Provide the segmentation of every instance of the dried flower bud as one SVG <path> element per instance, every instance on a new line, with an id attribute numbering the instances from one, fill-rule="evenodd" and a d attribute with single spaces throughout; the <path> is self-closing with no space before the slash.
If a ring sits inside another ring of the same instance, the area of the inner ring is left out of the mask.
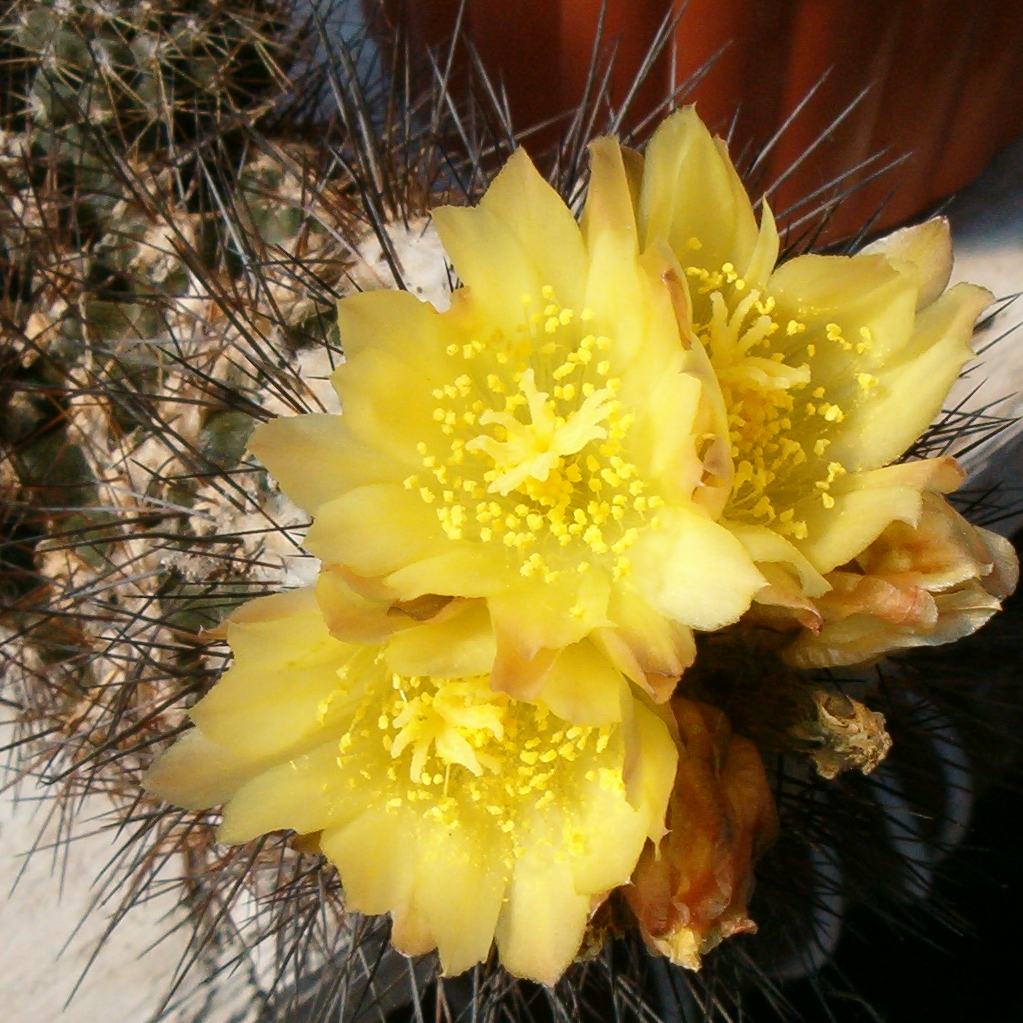
<path id="1" fill-rule="evenodd" d="M 807 749 L 819 774 L 830 781 L 846 770 L 855 769 L 869 775 L 885 758 L 891 747 L 891 738 L 886 730 L 884 716 L 842 693 L 828 687 L 817 687 L 809 692 L 806 709 L 812 716 L 790 727 L 790 736 Z"/>
<path id="2" fill-rule="evenodd" d="M 756 859 L 773 839 L 777 825 L 775 807 L 759 751 L 749 740 L 733 735 L 725 714 L 705 704 L 676 698 L 671 704 L 678 727 L 680 750 L 678 769 L 668 811 L 669 832 L 656 848 L 648 843 L 625 895 L 649 948 L 694 971 L 700 967 L 700 957 L 730 935 L 755 931 L 755 925 L 746 912 L 753 884 L 752 868 Z"/>

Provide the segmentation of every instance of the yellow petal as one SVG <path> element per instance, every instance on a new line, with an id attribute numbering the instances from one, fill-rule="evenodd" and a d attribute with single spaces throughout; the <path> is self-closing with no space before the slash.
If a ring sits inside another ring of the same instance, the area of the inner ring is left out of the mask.
<path id="1" fill-rule="evenodd" d="M 865 255 L 851 257 L 841 256 L 803 255 L 782 264 L 771 277 L 768 288 L 777 301 L 776 322 L 790 318 L 805 324 L 807 329 L 785 342 L 782 334 L 776 334 L 771 343 L 778 350 L 803 350 L 811 340 L 816 346 L 814 381 L 830 387 L 836 380 L 848 380 L 850 355 L 842 346 L 827 339 L 827 325 L 835 323 L 848 333 L 850 343 L 859 343 L 862 328 L 871 339 L 869 355 L 863 357 L 864 368 L 884 365 L 891 356 L 901 350 L 913 333 L 916 299 L 915 280 L 894 268 L 884 257 Z"/>
<path id="2" fill-rule="evenodd" d="M 656 713 L 641 700 L 631 700 L 623 707 L 625 755 L 622 772 L 627 800 L 645 817 L 645 836 L 654 842 L 660 841 L 666 833 L 666 809 L 675 782 L 679 751 L 667 722 L 674 728 L 675 724 L 668 707 L 657 708 Z"/>
<path id="3" fill-rule="evenodd" d="M 418 817 L 405 806 L 392 812 L 380 806 L 373 806 L 343 825 L 325 830 L 320 843 L 324 854 L 337 865 L 344 884 L 347 906 L 354 911 L 369 914 L 392 913 L 396 926 L 409 909 L 415 877 L 416 859 L 410 852 L 410 842 L 418 833 Z M 410 954 L 428 951 L 434 944 L 427 939 L 424 947 L 408 948 L 392 934 L 394 945 Z"/>
<path id="4" fill-rule="evenodd" d="M 318 739 L 317 707 L 338 685 L 336 670 L 346 660 L 349 648 L 331 637 L 317 608 L 314 590 L 306 589 L 249 602 L 227 621 L 227 635 L 234 652 L 234 663 L 209 693 L 193 707 L 189 715 L 210 741 L 233 752 L 237 757 L 254 758 L 284 755 Z M 280 678 L 286 672 L 289 682 L 287 699 L 282 699 Z"/>
<path id="5" fill-rule="evenodd" d="M 773 212 L 765 199 L 762 204 L 761 221 L 756 244 L 745 271 L 741 275 L 748 287 L 763 288 L 773 272 L 778 259 L 780 243 Z"/>
<path id="6" fill-rule="evenodd" d="M 860 249 L 861 254 L 882 255 L 899 264 L 908 265 L 918 289 L 917 309 L 928 305 L 939 297 L 947 285 L 953 266 L 952 242 L 947 218 L 938 215 L 921 224 L 902 228 Z"/>
<path id="7" fill-rule="evenodd" d="M 642 248 L 658 237 L 666 238 L 684 266 L 692 264 L 714 270 L 731 261 L 742 276 L 752 266 L 759 233 L 749 199 L 721 141 L 713 138 L 697 116 L 694 107 L 686 107 L 665 120 L 656 131 L 646 150 L 639 213 Z M 756 262 L 758 273 L 764 261 L 762 250 Z"/>
<path id="8" fill-rule="evenodd" d="M 353 441 L 347 426 L 340 416 L 328 414 L 309 414 L 271 420 L 256 427 L 249 441 L 248 450 L 259 458 L 287 495 L 302 508 L 310 512 L 349 489 L 370 482 L 402 479 L 406 473 L 403 464 Z"/>
<path id="9" fill-rule="evenodd" d="M 371 452 L 382 452 L 390 463 L 400 463 L 405 473 L 422 469 L 416 446 L 425 436 L 432 437 L 436 428 L 432 418 L 436 403 L 427 387 L 423 386 L 424 373 L 384 349 L 367 349 L 354 355 L 337 370 L 332 379 L 341 400 L 342 417 L 354 445 L 363 446 Z"/>
<path id="10" fill-rule="evenodd" d="M 599 895 L 628 883 L 651 826 L 648 814 L 630 805 L 621 795 L 594 779 L 583 786 L 580 796 L 579 834 L 585 836 L 582 852 L 573 863 L 572 883 L 577 891 Z M 670 763 L 674 768 L 675 754 L 673 748 L 670 752 Z M 663 814 L 658 824 L 661 833 L 664 825 Z"/>
<path id="11" fill-rule="evenodd" d="M 496 655 L 496 645 L 485 601 L 465 601 L 430 621 L 415 625 L 394 636 L 388 644 L 386 657 L 389 669 L 403 675 L 429 675 L 439 677 L 473 676 L 488 673 Z"/>
<path id="12" fill-rule="evenodd" d="M 522 295 L 539 296 L 541 286 L 552 285 L 562 305 L 578 306 L 585 277 L 585 253 L 580 230 L 564 202 L 537 171 L 524 150 L 517 150 L 494 180 L 477 209 L 445 206 L 432 212 L 442 243 L 463 283 L 470 289 L 471 297 L 504 327 L 522 321 Z"/>
<path id="13" fill-rule="evenodd" d="M 351 582 L 339 568 L 327 568 L 319 574 L 315 587 L 318 606 L 329 631 L 334 638 L 351 643 L 374 643 L 383 641 L 396 631 L 411 624 L 411 620 L 391 613 L 391 604 L 387 601 L 369 599 L 354 588 Z"/>
<path id="14" fill-rule="evenodd" d="M 681 372 L 681 367 L 658 366 L 659 361 L 652 366 L 660 370 L 644 383 L 645 400 L 637 399 L 634 406 L 641 410 L 630 437 L 642 461 L 642 470 L 646 477 L 662 482 L 664 497 L 670 501 L 689 500 L 701 480 L 703 466 L 697 456 L 694 429 L 703 394 L 700 382 L 694 375 Z M 637 387 L 642 381 L 628 379 L 627 384 L 630 389 Z M 665 429 L 667 423 L 672 423 L 672 429 Z"/>
<path id="15" fill-rule="evenodd" d="M 605 137 L 590 143 L 590 182 L 582 218 L 582 225 L 591 259 L 605 257 L 601 247 L 608 247 L 607 257 L 611 256 L 611 248 L 620 255 L 634 255 L 638 253 L 638 236 L 635 214 L 635 178 L 630 176 L 621 147 L 615 138 Z"/>
<path id="16" fill-rule="evenodd" d="M 914 331 L 904 348 L 876 373 L 877 384 L 866 399 L 848 411 L 828 451 L 828 457 L 843 463 L 851 470 L 881 466 L 898 458 L 917 440 L 936 417 L 963 365 L 973 354 L 970 345 L 974 324 L 980 312 L 990 304 L 992 297 L 987 290 L 969 284 L 958 284 L 917 315 Z"/>
<path id="17" fill-rule="evenodd" d="M 382 576 L 433 553 L 442 545 L 443 535 L 434 513 L 418 496 L 396 484 L 366 485 L 350 491 L 320 507 L 306 540 L 306 548 L 327 565 L 338 564 L 345 565 L 357 574 L 368 576 Z"/>
<path id="18" fill-rule="evenodd" d="M 301 754 L 264 770 L 241 786 L 225 806 L 223 821 L 218 832 L 218 841 L 230 843 L 245 842 L 265 833 L 281 829 L 291 829 L 303 834 L 338 826 L 357 811 L 360 802 L 344 792 L 337 767 L 337 742 L 331 739 L 309 753 Z"/>
<path id="19" fill-rule="evenodd" d="M 903 463 L 867 472 L 855 473 L 843 477 L 833 490 L 834 506 L 826 510 L 817 498 L 811 498 L 797 508 L 797 516 L 806 522 L 809 536 L 797 546 L 822 575 L 860 555 L 892 521 L 916 523 L 922 507 L 921 493 L 924 489 L 945 492 L 955 489 L 962 480 L 962 473 L 952 458 L 936 458 L 915 462 Z"/>
<path id="20" fill-rule="evenodd" d="M 444 975 L 455 975 L 486 959 L 492 944 L 507 885 L 507 873 L 499 848 L 490 848 L 486 836 L 470 826 L 453 830 L 427 822 L 420 830 L 415 886 L 412 895 L 416 908 L 426 922 L 435 940 Z"/>
<path id="21" fill-rule="evenodd" d="M 507 585 L 509 572 L 502 550 L 491 544 L 449 541 L 437 552 L 427 551 L 428 556 L 417 559 L 389 574 L 385 581 L 388 590 L 401 600 L 411 600 L 424 594 L 437 593 L 458 597 L 483 597 Z"/>
<path id="22" fill-rule="evenodd" d="M 829 590 L 829 584 L 808 559 L 791 543 L 770 528 L 742 523 L 722 522 L 741 543 L 753 561 L 759 566 L 766 564 L 782 564 L 790 567 L 797 575 L 802 593 L 809 597 L 819 596 Z"/>
<path id="23" fill-rule="evenodd" d="M 440 313 L 430 304 L 405 291 L 382 290 L 351 295 L 339 301 L 338 318 L 341 343 L 348 360 L 366 351 L 385 351 L 392 357 L 421 371 L 428 371 L 441 365 L 444 350 L 452 332 L 460 327 L 459 317 L 453 312 Z M 345 375 L 335 371 L 335 380 Z"/>
<path id="24" fill-rule="evenodd" d="M 737 620 L 748 607 L 753 595 L 765 582 L 738 540 L 725 529 L 698 512 L 678 507 L 661 509 L 659 528 L 645 530 L 631 551 L 633 584 L 640 595 L 656 609 L 675 621 L 700 630 L 718 629 Z"/>
<path id="25" fill-rule="evenodd" d="M 480 203 L 480 208 L 492 214 L 515 236 L 527 258 L 536 268 L 544 283 L 552 286 L 563 305 L 573 305 L 578 302 L 585 271 L 586 253 L 580 228 L 568 207 L 552 186 L 539 174 L 525 150 L 519 149 L 514 153 L 491 183 Z"/>
<path id="26" fill-rule="evenodd" d="M 654 242 L 642 258 L 648 273 L 662 281 L 671 303 L 683 356 L 681 367 L 687 381 L 691 379 L 700 383 L 699 391 L 688 395 L 680 402 L 676 420 L 678 433 L 688 432 L 684 438 L 697 457 L 698 487 L 691 499 L 713 518 L 718 518 L 728 499 L 734 470 L 729 439 L 729 420 L 720 383 L 707 351 L 694 334 L 690 294 L 675 256 L 664 244 Z M 692 474 L 686 466 L 680 470 L 680 486 L 691 484 Z M 657 362 L 650 360 L 651 373 L 658 372 Z M 693 397 L 699 397 L 694 406 Z"/>
<path id="27" fill-rule="evenodd" d="M 663 358 L 666 354 L 662 340 L 666 328 L 670 337 L 677 337 L 673 312 L 669 321 L 662 310 L 652 311 L 651 304 L 664 289 L 646 273 L 638 260 L 625 258 L 611 234 L 604 234 L 592 253 L 583 306 L 592 313 L 601 331 L 614 337 L 616 365 L 627 366 L 643 352 L 658 351 Z"/>
<path id="28" fill-rule="evenodd" d="M 599 725 L 621 720 L 623 676 L 592 643 L 585 641 L 568 646 L 560 652 L 550 670 L 545 674 L 538 698 L 560 718 L 581 725 Z"/>
<path id="29" fill-rule="evenodd" d="M 536 582 L 493 594 L 488 601 L 499 645 L 511 645 L 528 659 L 543 649 L 559 650 L 584 638 L 593 628 L 606 623 L 606 611 L 610 585 L 605 572 L 591 571 L 583 574 L 563 572 L 554 580 Z"/>
<path id="30" fill-rule="evenodd" d="M 542 840 L 535 843 L 515 865 L 515 871 L 497 927 L 496 937 L 503 966 L 512 974 L 552 986 L 572 962 L 579 950 L 591 908 L 591 896 L 575 892 L 570 863 L 544 852 Z"/>
<path id="31" fill-rule="evenodd" d="M 659 701 L 669 698 L 678 678 L 695 660 L 696 653 L 695 642 L 691 629 L 672 621 L 656 610 L 629 585 L 613 588 L 609 604 L 608 616 L 613 625 L 595 632 L 594 639 L 617 669 Z"/>
<path id="32" fill-rule="evenodd" d="M 211 742 L 198 729 L 192 728 L 183 735 L 152 764 L 143 780 L 143 787 L 149 793 L 174 804 L 192 810 L 204 809 L 219 805 L 229 798 L 241 785 L 261 769 L 264 762 L 261 758 L 242 758 L 228 750 Z"/>

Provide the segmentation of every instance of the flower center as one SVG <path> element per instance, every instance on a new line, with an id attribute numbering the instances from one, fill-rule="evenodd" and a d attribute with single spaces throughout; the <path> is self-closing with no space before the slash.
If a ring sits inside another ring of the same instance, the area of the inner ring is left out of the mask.
<path id="1" fill-rule="evenodd" d="M 487 410 L 478 418 L 481 426 L 496 425 L 504 437 L 502 441 L 484 433 L 474 437 L 464 446 L 468 452 L 481 451 L 493 459 L 495 468 L 483 474 L 489 481 L 488 491 L 506 496 L 531 478 L 545 483 L 563 458 L 576 454 L 592 441 L 606 439 L 609 431 L 601 425 L 619 406 L 607 386 L 591 392 L 579 407 L 563 419 L 548 394 L 537 389 L 534 369 L 530 367 L 524 371 L 518 381 L 520 392 L 526 399 L 530 421 L 523 424 L 512 412 Z"/>
<path id="2" fill-rule="evenodd" d="M 484 751 L 490 739 L 503 739 L 507 700 L 466 680 L 443 682 L 436 692 L 423 691 L 409 697 L 404 694 L 391 709 L 392 715 L 383 714 L 378 723 L 382 730 L 396 732 L 391 741 L 390 754 L 397 759 L 406 749 L 411 748 L 410 778 L 415 782 L 422 782 L 426 763 L 433 756 L 446 767 L 457 764 L 479 777 L 492 759 Z"/>
<path id="3" fill-rule="evenodd" d="M 436 436 L 417 445 L 423 470 L 408 477 L 403 484 L 433 508 L 449 539 L 500 543 L 520 556 L 521 574 L 553 581 L 567 566 L 584 573 L 596 559 L 607 559 L 616 579 L 629 574 L 627 551 L 663 501 L 649 486 L 627 454 L 627 439 L 635 419 L 618 398 L 622 382 L 611 370 L 612 340 L 589 330 L 593 314 L 559 306 L 552 288 L 544 286 L 540 298 L 523 296 L 523 320 L 510 335 L 499 330 L 485 342 L 478 339 L 446 348 L 453 367 L 450 382 L 434 389 Z"/>
<path id="4" fill-rule="evenodd" d="M 338 744 L 340 777 L 350 796 L 395 812 L 405 806 L 447 827 L 476 826 L 495 828 L 510 839 L 505 852 L 509 861 L 521 851 L 531 809 L 541 809 L 562 800 L 568 814 L 577 801 L 573 789 L 584 780 L 620 790 L 623 782 L 608 749 L 615 726 L 578 726 L 562 721 L 541 704 L 522 703 L 490 689 L 487 676 L 441 680 L 392 674 L 389 684 L 381 672 L 378 684 L 370 686 L 350 717 Z"/>
<path id="5" fill-rule="evenodd" d="M 852 358 L 870 349 L 869 329 L 861 328 L 859 341 L 850 343 L 837 323 L 827 323 L 822 337 L 808 336 L 808 324 L 798 317 L 782 315 L 775 298 L 747 285 L 729 262 L 716 271 L 690 265 L 686 270 L 698 306 L 706 311 L 707 321 L 693 327 L 709 354 L 723 393 L 735 472 L 727 517 L 770 525 L 775 531 L 798 540 L 807 538 L 807 523 L 797 515 L 796 504 L 815 492 L 826 509 L 835 505 L 830 486 L 848 470 L 838 461 L 824 461 L 834 431 L 847 414 L 831 392 L 838 389 L 825 383 L 825 371 L 817 357 L 819 345 Z M 854 375 L 862 398 L 877 384 L 875 379 L 865 372 Z"/>

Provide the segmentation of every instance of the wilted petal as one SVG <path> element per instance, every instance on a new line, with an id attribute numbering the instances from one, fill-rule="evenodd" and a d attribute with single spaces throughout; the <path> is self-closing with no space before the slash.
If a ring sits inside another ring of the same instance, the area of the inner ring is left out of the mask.
<path id="1" fill-rule="evenodd" d="M 939 494 L 923 493 L 917 522 L 893 522 L 845 569 L 828 573 L 833 590 L 814 601 L 824 625 L 813 633 L 802 632 L 783 654 L 788 662 L 799 667 L 826 667 L 866 662 L 893 650 L 922 645 L 939 645 L 967 636 L 983 625 L 1001 606 L 1000 601 L 1015 587 L 1019 566 L 1013 548 L 1005 539 L 968 523 Z"/>
<path id="2" fill-rule="evenodd" d="M 672 703 L 680 738 L 679 766 L 668 812 L 669 832 L 656 848 L 652 845 L 645 850 L 625 896 L 636 916 L 646 945 L 679 965 L 698 970 L 701 956 L 726 937 L 756 929 L 747 914 L 747 902 L 752 889 L 754 861 L 773 838 L 777 826 L 774 804 L 759 752 L 752 743 L 733 735 L 723 713 L 703 704 L 678 699 Z"/>
<path id="3" fill-rule="evenodd" d="M 891 747 L 891 739 L 886 730 L 884 717 L 860 702 L 832 688 L 817 686 L 810 693 L 809 703 L 814 713 L 790 728 L 790 737 L 809 754 L 819 774 L 829 780 L 848 770 L 856 770 L 868 775 L 885 759 Z"/>

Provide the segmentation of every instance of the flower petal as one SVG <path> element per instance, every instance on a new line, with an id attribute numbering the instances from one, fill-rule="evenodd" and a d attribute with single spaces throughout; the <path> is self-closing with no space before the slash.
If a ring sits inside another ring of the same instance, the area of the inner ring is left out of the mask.
<path id="1" fill-rule="evenodd" d="M 436 402 L 423 384 L 426 378 L 421 371 L 384 349 L 368 349 L 353 356 L 336 371 L 332 379 L 342 403 L 342 417 L 353 443 L 370 451 L 383 453 L 389 462 L 397 462 L 406 473 L 421 469 L 421 459 L 417 455 L 417 445 L 424 436 L 432 437 L 437 429 L 432 417 Z"/>
<path id="2" fill-rule="evenodd" d="M 368 351 L 384 351 L 405 364 L 427 372 L 441 365 L 444 349 L 460 326 L 458 315 L 452 312 L 439 313 L 431 304 L 405 291 L 380 290 L 347 296 L 338 303 L 338 319 L 341 344 L 348 360 Z M 335 381 L 340 374 L 335 370 Z"/>
<path id="3" fill-rule="evenodd" d="M 923 492 L 920 520 L 914 525 L 893 521 L 848 569 L 832 572 L 828 577 L 834 588 L 816 602 L 824 625 L 814 629 L 815 635 L 802 634 L 782 653 L 786 661 L 802 668 L 863 663 L 895 649 L 948 642 L 974 632 L 1000 607 L 999 602 L 1015 585 L 1019 567 L 1011 544 L 1003 538 L 969 524 L 938 494 Z"/>
<path id="4" fill-rule="evenodd" d="M 552 831 L 546 839 L 534 829 L 534 839 L 525 855 L 516 862 L 514 874 L 508 889 L 508 897 L 497 926 L 496 937 L 503 965 L 511 974 L 552 986 L 572 962 L 580 947 L 592 904 L 591 896 L 575 892 L 571 863 L 550 853 L 550 848 L 559 848 L 561 836 Z"/>
<path id="5" fill-rule="evenodd" d="M 622 148 L 615 138 L 605 137 L 590 143 L 590 181 L 582 218 L 582 225 L 591 260 L 610 257 L 613 251 L 621 255 L 637 255 L 639 250 L 635 210 L 635 177 L 630 175 Z M 601 251 L 605 246 L 609 250 L 606 254 Z"/>
<path id="6" fill-rule="evenodd" d="M 661 702 L 670 696 L 678 678 L 694 661 L 697 652 L 691 628 L 673 621 L 654 609 L 631 585 L 615 587 L 612 591 L 607 615 L 613 624 L 595 632 L 593 638 L 617 669 L 651 695 L 655 701 Z"/>
<path id="7" fill-rule="evenodd" d="M 631 805 L 642 811 L 646 817 L 646 837 L 656 843 L 666 835 L 666 809 L 675 782 L 679 751 L 669 725 L 674 729 L 675 723 L 668 707 L 661 707 L 654 711 L 641 700 L 631 700 L 625 705 L 623 734 L 625 743 L 625 756 L 622 773 L 627 797 Z"/>
<path id="8" fill-rule="evenodd" d="M 987 290 L 968 284 L 958 284 L 917 315 L 915 328 L 909 341 L 877 374 L 877 384 L 867 398 L 847 412 L 840 432 L 836 431 L 827 455 L 851 469 L 871 468 L 889 463 L 904 453 L 924 432 L 937 415 L 963 365 L 973 354 L 970 344 L 975 320 L 993 298 Z"/>
<path id="9" fill-rule="evenodd" d="M 318 740 L 317 707 L 338 686 L 336 670 L 346 658 L 350 648 L 331 637 L 318 610 L 313 589 L 306 589 L 249 602 L 227 620 L 227 635 L 234 653 L 234 662 L 212 690 L 190 710 L 190 716 L 211 742 L 233 752 L 235 756 L 254 759 L 285 755 Z M 289 681 L 288 700 L 281 700 L 280 677 L 286 671 Z"/>
<path id="10" fill-rule="evenodd" d="M 962 472 L 952 458 L 936 458 L 898 464 L 875 470 L 842 476 L 831 492 L 834 499 L 834 507 L 826 508 L 816 499 L 810 498 L 797 508 L 797 514 L 808 526 L 808 537 L 797 546 L 822 575 L 860 555 L 893 520 L 915 523 L 921 512 L 923 490 L 947 492 L 956 488 L 963 479 Z"/>
<path id="11" fill-rule="evenodd" d="M 486 674 L 492 666 L 496 652 L 496 645 L 485 601 L 466 601 L 429 621 L 415 625 L 394 636 L 388 644 L 386 657 L 389 669 L 403 675 L 429 675 L 443 678 Z"/>
<path id="12" fill-rule="evenodd" d="M 622 714 L 623 676 L 592 643 L 586 641 L 570 645 L 560 652 L 551 669 L 545 674 L 538 698 L 559 717 L 578 725 L 598 725 L 619 721 Z"/>
<path id="13" fill-rule="evenodd" d="M 151 765 L 143 780 L 143 786 L 150 794 L 187 809 L 198 810 L 221 804 L 262 767 L 265 761 L 262 757 L 245 758 L 211 742 L 199 729 L 193 728 L 186 732 Z"/>
<path id="14" fill-rule="evenodd" d="M 896 650 L 924 646 L 936 646 L 956 641 L 970 635 L 984 625 L 1001 607 L 1001 603 L 978 583 L 973 581 L 949 593 L 933 596 L 925 594 L 933 609 L 930 623 L 926 625 L 916 622 L 905 624 L 890 623 L 872 614 L 857 614 L 825 624 L 817 635 L 802 633 L 783 652 L 784 660 L 793 666 L 806 669 L 864 664 Z"/>
<path id="15" fill-rule="evenodd" d="M 421 934 L 421 926 L 410 927 L 402 918 L 409 912 L 416 871 L 416 858 L 409 854 L 409 835 L 415 835 L 418 827 L 418 817 L 405 806 L 393 812 L 379 806 L 373 806 L 341 826 L 325 830 L 320 841 L 322 852 L 337 866 L 344 885 L 347 906 L 354 911 L 369 914 L 392 913 L 397 931 L 420 931 L 420 939 L 410 947 L 398 935 L 392 934 L 392 943 L 408 954 L 424 953 L 433 947 L 432 935 Z"/>
<path id="16" fill-rule="evenodd" d="M 785 343 L 781 333 L 771 340 L 776 350 L 803 350 L 809 341 L 816 345 L 814 381 L 830 387 L 849 378 L 850 353 L 841 343 L 829 339 L 829 325 L 833 323 L 842 328 L 850 344 L 869 338 L 870 351 L 860 357 L 863 367 L 882 366 L 907 343 L 913 332 L 917 293 L 914 278 L 898 271 L 882 256 L 828 256 L 812 254 L 797 257 L 781 265 L 770 278 L 769 289 L 777 304 L 776 320 L 782 322 L 790 318 L 806 325 L 805 332 L 795 334 Z"/>
<path id="17" fill-rule="evenodd" d="M 494 545 L 449 541 L 438 553 L 432 552 L 390 573 L 385 580 L 387 588 L 401 600 L 411 600 L 424 594 L 437 593 L 457 597 L 484 597 L 507 585 L 509 570 L 501 550 Z"/>
<path id="18" fill-rule="evenodd" d="M 493 941 L 507 886 L 507 870 L 502 859 L 502 850 L 489 847 L 487 836 L 472 827 L 452 829 L 421 821 L 416 860 L 417 866 L 413 900 L 435 939 L 444 975 L 455 975 L 486 959 Z"/>
<path id="19" fill-rule="evenodd" d="M 637 592 L 655 608 L 675 621 L 702 630 L 718 629 L 737 620 L 748 607 L 753 595 L 766 583 L 740 544 L 728 531 L 697 511 L 676 507 L 659 511 L 660 526 L 644 531 L 631 550 L 632 580 Z"/>
<path id="20" fill-rule="evenodd" d="M 401 462 L 353 441 L 347 426 L 340 416 L 331 414 L 309 414 L 271 420 L 256 427 L 249 441 L 248 450 L 259 458 L 287 495 L 302 508 L 312 513 L 321 505 L 349 489 L 371 482 L 402 479 L 407 471 Z"/>
<path id="21" fill-rule="evenodd" d="M 658 480 L 662 484 L 664 496 L 673 503 L 681 500 L 688 501 L 701 481 L 703 467 L 697 455 L 694 429 L 703 396 L 703 388 L 696 377 L 677 368 L 652 359 L 649 364 L 651 371 L 648 379 L 641 379 L 639 374 L 630 374 L 625 380 L 625 387 L 635 392 L 635 400 L 629 404 L 639 410 L 630 440 L 637 452 L 636 460 L 646 478 Z M 639 400 L 639 388 L 642 384 L 644 398 Z"/>
<path id="22" fill-rule="evenodd" d="M 338 564 L 346 566 L 359 575 L 382 576 L 434 553 L 442 547 L 443 537 L 436 518 L 429 506 L 398 484 L 374 484 L 354 489 L 320 507 L 306 540 L 306 548 L 327 565 Z"/>
<path id="23" fill-rule="evenodd" d="M 411 620 L 392 613 L 390 601 L 368 599 L 354 587 L 341 569 L 335 567 L 321 570 L 316 582 L 316 595 L 319 609 L 332 636 L 346 643 L 361 643 L 382 642 L 396 631 L 411 624 Z"/>
<path id="24" fill-rule="evenodd" d="M 562 199 L 540 175 L 523 149 L 514 152 L 476 208 L 444 206 L 432 212 L 440 238 L 461 280 L 469 288 L 473 302 L 479 303 L 498 324 L 508 327 L 522 319 L 522 295 L 536 296 L 537 300 L 542 286 L 551 285 L 563 305 L 577 308 L 585 275 L 585 252 L 579 227 Z"/>
<path id="25" fill-rule="evenodd" d="M 923 308 L 936 300 L 946 287 L 953 267 L 952 242 L 947 218 L 938 215 L 921 224 L 899 229 L 861 249 L 860 254 L 881 255 L 899 264 L 907 264 L 918 288 L 917 309 Z"/>
<path id="26" fill-rule="evenodd" d="M 746 912 L 755 861 L 776 832 L 776 816 L 772 795 L 759 752 L 751 742 L 733 735 L 720 710 L 681 699 L 673 701 L 681 742 L 677 776 L 668 811 L 670 830 L 656 849 L 648 845 L 635 871 L 634 884 L 624 890 L 648 946 L 688 969 L 700 969 L 700 957 L 727 936 L 756 929 Z"/>
<path id="27" fill-rule="evenodd" d="M 780 243 L 773 212 L 765 198 L 762 204 L 761 221 L 756 244 L 747 266 L 741 276 L 750 288 L 763 288 L 773 272 L 778 259 Z"/>
<path id="28" fill-rule="evenodd" d="M 544 650 L 558 651 L 583 639 L 593 628 L 606 624 L 606 610 L 610 586 L 606 575 L 598 570 L 582 574 L 563 572 L 554 580 L 521 586 L 493 594 L 488 601 L 498 643 L 498 663 L 495 667 L 495 675 L 504 674 L 500 669 L 503 658 L 514 652 L 514 659 L 528 661 Z M 518 692 L 518 681 L 507 678 L 516 688 L 508 691 L 519 694 L 519 698 L 528 698 L 524 692 Z M 495 687 L 503 689 L 506 682 L 495 680 Z"/>
<path id="29" fill-rule="evenodd" d="M 791 543 L 768 527 L 742 523 L 722 522 L 741 543 L 751 558 L 759 567 L 765 564 L 781 564 L 793 569 L 799 580 L 801 592 L 809 597 L 816 597 L 828 591 L 829 584 L 808 559 Z"/>
<path id="30" fill-rule="evenodd" d="M 765 260 L 764 245 L 755 262 L 759 232 L 749 199 L 721 141 L 713 138 L 691 106 L 678 111 L 660 125 L 646 149 L 639 212 L 642 247 L 647 247 L 655 238 L 665 237 L 684 265 L 691 263 L 714 270 L 731 261 L 743 277 L 751 267 L 760 272 Z"/>
<path id="31" fill-rule="evenodd" d="M 305 834 L 337 826 L 355 813 L 363 801 L 343 791 L 342 778 L 337 768 L 338 741 L 329 740 L 310 752 L 298 755 L 264 770 L 241 786 L 224 807 L 223 821 L 218 831 L 218 840 L 227 843 L 245 842 L 265 833 L 281 829 L 289 829 Z"/>

